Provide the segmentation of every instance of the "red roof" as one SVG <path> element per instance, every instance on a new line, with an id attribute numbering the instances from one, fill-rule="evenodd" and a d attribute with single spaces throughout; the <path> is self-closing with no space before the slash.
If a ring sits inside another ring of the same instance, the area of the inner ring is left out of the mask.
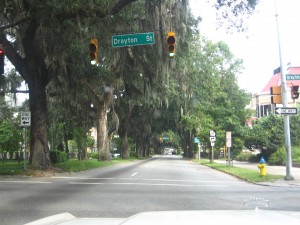
<path id="1" fill-rule="evenodd" d="M 262 91 L 263 92 L 270 92 L 270 88 L 273 86 L 280 86 L 281 84 L 281 73 L 276 73 L 278 74 L 273 75 L 271 79 L 269 81 L 265 86 Z M 300 74 L 300 67 L 290 67 L 288 70 L 289 71 L 285 74 Z M 293 85 L 299 85 L 300 87 L 300 80 L 288 80 L 286 81 L 287 87 L 289 87 Z"/>

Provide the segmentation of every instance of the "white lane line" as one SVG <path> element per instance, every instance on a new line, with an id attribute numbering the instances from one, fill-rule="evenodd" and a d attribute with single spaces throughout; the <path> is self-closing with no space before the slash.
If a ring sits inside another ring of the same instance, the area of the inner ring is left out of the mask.
<path id="1" fill-rule="evenodd" d="M 136 172 L 132 174 L 131 177 L 133 177 L 139 173 L 137 172 Z"/>
<path id="2" fill-rule="evenodd" d="M 175 180 L 169 179 L 155 179 L 137 178 L 132 177 L 128 178 L 104 178 L 86 177 L 50 177 L 53 179 L 65 179 L 84 180 L 130 180 L 149 181 L 154 181 L 173 182 L 181 182 L 200 183 L 212 183 L 231 184 L 239 184 L 244 183 L 241 181 L 219 181 L 205 180 L 201 181 L 197 180 L 179 180 L 173 179 Z M 135 173 L 130 176 L 135 175 L 136 175 Z"/>
<path id="3" fill-rule="evenodd" d="M 41 184 L 48 184 L 53 182 L 49 182 L 37 181 L 0 181 L 0 183 L 26 183 Z"/>
<path id="4" fill-rule="evenodd" d="M 103 178 L 87 177 L 50 177 L 53 179 L 80 179 L 78 180 L 82 179 L 97 180 L 109 180 L 124 179 L 130 179 L 128 178 Z"/>
<path id="5" fill-rule="evenodd" d="M 69 184 L 86 185 L 131 185 L 148 186 L 166 186 L 183 187 L 209 187 L 227 187 L 227 185 L 217 184 L 208 184 L 198 185 L 180 184 L 163 184 L 145 183 L 100 183 L 82 182 L 69 182 Z"/>

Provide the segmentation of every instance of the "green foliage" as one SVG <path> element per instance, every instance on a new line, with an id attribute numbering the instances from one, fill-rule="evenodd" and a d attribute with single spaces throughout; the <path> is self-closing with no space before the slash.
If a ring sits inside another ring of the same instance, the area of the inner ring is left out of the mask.
<path id="1" fill-rule="evenodd" d="M 13 152 L 18 151 L 20 146 L 19 144 L 21 140 L 21 135 L 19 130 L 15 127 L 13 123 L 8 121 L 5 121 L 0 124 L 0 151 Z"/>
<path id="2" fill-rule="evenodd" d="M 300 114 L 296 115 L 298 116 L 291 116 L 290 119 L 290 124 L 291 136 L 291 140 L 292 146 L 296 146 L 300 147 L 300 124 L 299 126 L 300 122 Z"/>
<path id="3" fill-rule="evenodd" d="M 5 163 L 0 163 L 0 175 L 17 175 L 22 173 L 24 169 L 24 162 L 21 161 L 20 164 L 18 161 L 10 160 L 5 160 Z"/>
<path id="4" fill-rule="evenodd" d="M 89 152 L 88 157 L 94 159 L 98 159 L 98 153 L 94 152 L 90 153 Z"/>
<path id="5" fill-rule="evenodd" d="M 86 149 L 88 147 L 93 146 L 94 142 L 94 141 L 91 137 L 90 133 L 85 131 L 88 130 L 84 127 L 78 127 L 73 129 L 73 134 L 74 140 L 76 143 L 76 147 L 77 145 L 78 150 Z"/>
<path id="6" fill-rule="evenodd" d="M 269 116 L 260 118 L 254 121 L 252 129 L 250 128 L 245 128 L 245 146 L 250 149 L 255 148 L 260 149 L 262 153 L 261 153 L 260 157 L 262 156 L 268 161 L 269 156 L 282 146 L 284 145 L 284 137 L 283 120 L 283 116 L 271 115 Z"/>
<path id="7" fill-rule="evenodd" d="M 273 154 L 272 154 L 267 162 L 271 165 L 285 165 L 286 161 L 286 151 L 284 146 L 283 146 L 276 150 Z M 292 147 L 292 160 L 297 162 L 300 163 L 300 148 L 298 147 Z"/>
<path id="8" fill-rule="evenodd" d="M 129 146 L 128 147 L 129 151 L 129 155 L 132 157 L 133 157 L 137 158 L 136 153 L 136 145 L 133 139 L 134 138 L 128 138 L 128 142 Z"/>
<path id="9" fill-rule="evenodd" d="M 298 163 L 300 163 L 300 147 L 292 147 L 292 159 Z"/>
<path id="10" fill-rule="evenodd" d="M 223 147 L 225 138 L 226 131 L 232 131 L 232 152 L 234 156 L 239 153 L 243 147 L 244 143 L 242 133 L 245 121 L 249 116 L 249 111 L 245 110 L 245 107 L 248 103 L 250 98 L 249 95 L 239 88 L 237 83 L 236 74 L 240 72 L 242 68 L 242 61 L 238 59 L 234 58 L 225 42 L 219 42 L 215 43 L 209 40 L 195 36 L 190 53 L 187 57 L 186 61 L 179 63 L 178 70 L 184 68 L 188 70 L 186 77 L 182 77 L 182 73 L 179 73 L 178 81 L 185 83 L 186 87 L 181 92 L 189 97 L 182 100 L 183 111 L 184 113 L 181 117 L 180 128 L 188 133 L 190 132 L 201 139 L 206 145 L 210 145 L 209 136 L 209 130 L 213 129 L 217 135 L 216 148 Z M 185 65 L 189 65 L 187 69 Z"/>
<path id="11" fill-rule="evenodd" d="M 261 158 L 260 155 L 253 155 L 249 157 L 248 161 L 251 162 L 255 163 L 259 162 L 260 158 Z"/>
<path id="12" fill-rule="evenodd" d="M 244 142 L 241 137 L 237 136 L 238 137 L 233 137 L 232 144 L 232 158 L 234 158 L 241 153 L 241 150 L 242 152 Z"/>
<path id="13" fill-rule="evenodd" d="M 161 5 L 152 4 L 148 1 L 137 1 L 133 4 L 129 4 L 119 14 L 101 21 L 113 7 L 118 5 L 117 1 L 55 0 L 41 4 L 39 0 L 25 1 L 18 0 L 12 1 L 7 0 L 0 6 L 2 26 L 18 22 L 15 18 L 31 18 L 31 23 L 37 25 L 36 29 L 28 30 L 35 26 L 28 26 L 29 22 L 18 23 L 13 29 L 13 33 L 8 29 L 3 30 L 4 36 L 8 34 L 13 35 L 14 46 L 19 47 L 15 53 L 28 49 L 34 51 L 30 54 L 25 52 L 26 56 L 37 56 L 27 60 L 37 61 L 41 67 L 31 69 L 39 72 L 43 68 L 47 68 L 41 79 L 48 81 L 52 79 L 54 90 L 47 88 L 50 94 L 57 98 L 49 100 L 50 112 L 49 140 L 51 148 L 55 149 L 72 136 L 80 151 L 93 143 L 86 135 L 88 128 L 92 124 L 88 122 L 94 114 L 87 106 L 97 96 L 96 101 L 101 102 L 102 86 L 109 84 L 126 91 L 122 95 L 130 98 L 138 109 L 135 114 L 136 126 L 131 125 L 131 134 L 138 133 L 143 134 L 143 142 L 149 141 L 153 127 L 160 134 L 165 128 L 176 130 L 181 115 L 180 135 L 188 131 L 194 134 L 203 134 L 207 141 L 207 130 L 214 128 L 220 136 L 217 140 L 217 145 L 223 145 L 224 130 L 234 131 L 236 140 L 233 148 L 239 150 L 242 145 L 242 141 L 238 136 L 246 114 L 243 108 L 245 103 L 246 95 L 238 89 L 235 76 L 241 68 L 241 62 L 233 57 L 227 45 L 223 42 L 215 43 L 206 40 L 200 44 L 195 40 L 195 46 L 189 44 L 198 22 L 186 13 L 185 1 L 176 1 L 173 5 L 175 14 L 174 21 L 174 27 L 187 27 L 183 29 L 177 29 L 178 41 L 178 53 L 175 66 L 164 58 L 164 54 L 161 37 L 165 37 L 164 16 L 155 14 L 159 11 L 165 12 L 167 5 L 164 1 L 160 1 Z M 111 50 L 110 41 L 111 33 L 123 32 L 130 23 L 130 33 L 155 27 L 160 27 L 155 37 L 159 39 L 155 45 L 146 48 L 142 47 L 115 50 Z M 88 60 L 88 50 L 87 43 L 92 33 L 101 40 L 100 49 L 101 61 L 99 67 L 87 66 Z M 250 9 L 254 7 L 253 1 L 230 8 L 235 14 L 244 13 L 244 9 Z M 15 66 L 28 75 L 27 79 L 30 83 L 37 78 L 27 71 L 28 65 L 19 64 Z M 25 45 L 24 37 L 31 38 L 30 33 L 35 39 L 35 47 Z M 163 108 L 160 119 L 152 115 L 152 108 Z M 56 104 L 59 98 L 63 98 L 56 112 Z M 79 123 L 75 125 L 70 120 L 71 116 Z M 43 140 L 47 140 L 47 133 L 43 132 Z M 220 8 L 224 5 L 224 1 L 218 1 Z M 32 114 L 36 115 L 39 109 L 36 105 L 37 111 Z M 160 6 L 162 10 L 153 10 Z M 185 113 L 178 113 L 182 108 Z M 148 110 L 149 114 L 145 114 L 144 110 Z M 157 121 L 154 127 L 153 119 Z M 33 136 L 33 142 L 37 136 Z"/>
<path id="14" fill-rule="evenodd" d="M 67 155 L 67 153 L 62 151 L 50 151 L 50 158 L 52 163 L 57 163 L 64 162 L 68 160 Z"/>
<path id="15" fill-rule="evenodd" d="M 69 140 L 68 143 L 69 147 L 69 151 L 70 153 L 73 152 L 77 152 L 78 150 L 78 148 L 76 142 L 73 140 Z"/>
<path id="16" fill-rule="evenodd" d="M 286 152 L 284 147 L 281 147 L 270 156 L 267 162 L 269 163 L 267 164 L 274 165 L 284 165 L 286 161 L 286 156 L 285 152 Z"/>
<path id="17" fill-rule="evenodd" d="M 238 155 L 237 155 L 235 159 L 238 161 L 242 161 L 246 162 L 249 161 L 250 157 L 252 157 L 253 154 L 251 153 L 246 153 L 242 152 Z"/>

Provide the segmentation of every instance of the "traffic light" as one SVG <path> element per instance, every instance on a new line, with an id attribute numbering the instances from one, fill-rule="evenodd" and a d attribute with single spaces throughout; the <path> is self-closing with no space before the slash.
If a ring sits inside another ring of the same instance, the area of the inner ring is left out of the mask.
<path id="1" fill-rule="evenodd" d="M 280 86 L 273 86 L 270 88 L 271 98 L 271 103 L 274 104 L 282 104 L 282 87 Z"/>
<path id="2" fill-rule="evenodd" d="M 175 58 L 176 37 L 174 32 L 170 31 L 169 33 L 168 31 L 167 37 L 168 53 L 170 58 Z"/>
<path id="3" fill-rule="evenodd" d="M 294 99 L 298 99 L 299 97 L 299 92 L 298 91 L 299 87 L 297 84 L 296 86 L 292 86 L 291 89 L 291 98 Z"/>
<path id="4" fill-rule="evenodd" d="M 2 48 L 0 48 L 0 75 L 3 74 L 4 74 L 4 52 Z"/>
<path id="5" fill-rule="evenodd" d="M 91 64 L 93 65 L 97 65 L 98 63 L 98 48 L 99 48 L 98 44 L 98 40 L 96 38 L 92 38 L 90 41 L 90 56 Z"/>

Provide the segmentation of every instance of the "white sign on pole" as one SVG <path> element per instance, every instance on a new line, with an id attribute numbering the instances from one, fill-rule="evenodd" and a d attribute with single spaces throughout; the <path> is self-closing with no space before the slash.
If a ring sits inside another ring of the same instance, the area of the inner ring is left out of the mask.
<path id="1" fill-rule="evenodd" d="M 215 137 L 215 131 L 211 130 L 210 131 L 210 135 L 211 137 Z"/>
<path id="2" fill-rule="evenodd" d="M 216 137 L 210 137 L 210 140 L 211 142 L 215 142 L 216 141 Z"/>
<path id="3" fill-rule="evenodd" d="M 230 149 L 231 145 L 231 133 L 232 132 L 228 131 L 226 133 L 226 147 L 229 147 Z"/>
<path id="4" fill-rule="evenodd" d="M 31 112 L 21 112 L 21 126 L 30 126 L 31 124 Z"/>

